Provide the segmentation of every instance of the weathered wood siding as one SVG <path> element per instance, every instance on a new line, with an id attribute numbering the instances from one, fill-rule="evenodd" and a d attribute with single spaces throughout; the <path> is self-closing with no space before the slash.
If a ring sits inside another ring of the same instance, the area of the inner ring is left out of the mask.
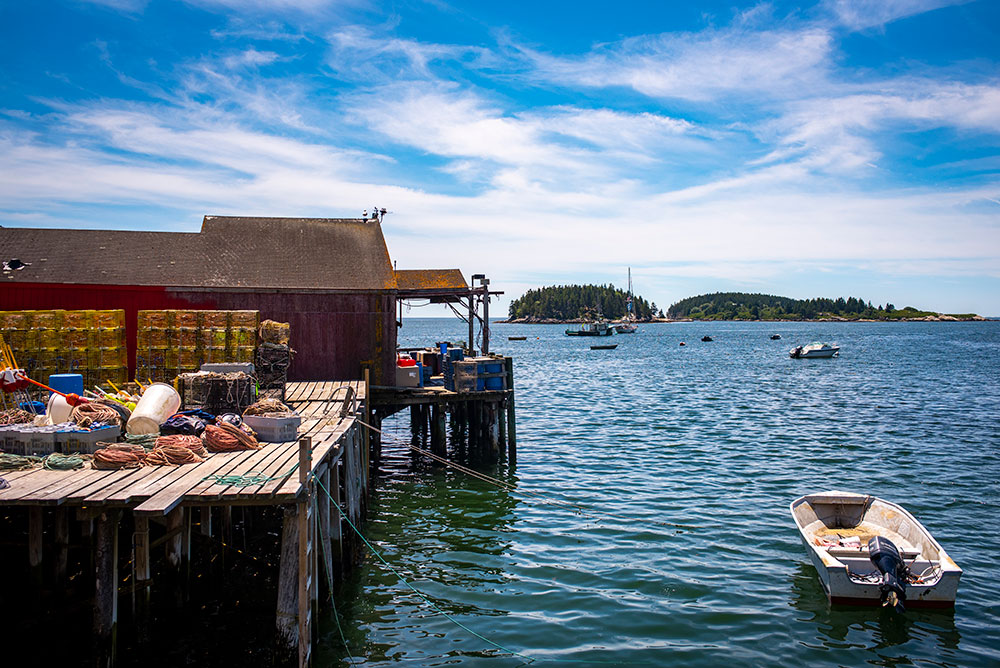
<path id="1" fill-rule="evenodd" d="M 259 290 L 255 291 L 102 285 L 64 285 L 33 283 L 0 283 L 0 310 L 59 309 L 124 309 L 126 313 L 127 344 L 130 374 L 134 374 L 136 365 L 136 311 L 150 309 L 196 309 L 259 310 L 262 318 L 291 323 L 291 346 L 297 352 L 288 376 L 290 380 L 358 379 L 367 365 L 371 370 L 371 383 L 377 385 L 394 383 L 396 335 L 395 316 L 396 296 L 390 291 L 355 293 L 313 291 Z"/>

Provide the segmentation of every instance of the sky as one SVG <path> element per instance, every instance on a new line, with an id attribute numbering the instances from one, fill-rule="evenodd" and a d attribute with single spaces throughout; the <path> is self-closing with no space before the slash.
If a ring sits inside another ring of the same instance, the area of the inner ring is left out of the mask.
<path id="1" fill-rule="evenodd" d="M 812 3 L 514 1 L 492 2 L 325 0 L 38 0 L 0 3 L 0 226 L 198 231 L 203 215 L 357 217 L 376 206 L 388 209 L 383 225 L 391 256 L 401 268 L 461 268 L 467 276 L 484 272 L 505 295 L 491 312 L 505 312 L 510 299 L 536 286 L 574 283 L 624 284 L 630 267 L 636 292 L 663 308 L 687 296 L 716 291 L 760 292 L 799 298 L 848 296 L 945 312 L 1000 315 L 1000 3 L 993 0 L 822 0 Z M 438 314 L 414 307 L 412 316 Z"/>

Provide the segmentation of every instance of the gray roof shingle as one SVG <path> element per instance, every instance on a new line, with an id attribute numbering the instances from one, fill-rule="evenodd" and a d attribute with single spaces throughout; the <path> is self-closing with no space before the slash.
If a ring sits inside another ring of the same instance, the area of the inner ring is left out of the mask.
<path id="1" fill-rule="evenodd" d="M 0 262 L 16 258 L 29 265 L 18 271 L 0 271 L 1 281 L 67 284 L 95 284 L 182 287 L 361 290 L 395 290 L 395 275 L 378 220 L 205 216 L 200 233 L 22 228 L 0 228 Z"/>

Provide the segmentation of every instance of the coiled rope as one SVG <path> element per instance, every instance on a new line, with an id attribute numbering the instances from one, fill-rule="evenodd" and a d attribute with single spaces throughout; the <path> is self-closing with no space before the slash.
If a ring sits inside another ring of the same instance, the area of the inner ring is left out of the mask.
<path id="1" fill-rule="evenodd" d="M 36 414 L 17 408 L 0 411 L 0 426 L 5 426 L 17 424 L 31 423 L 34 419 Z"/>
<path id="2" fill-rule="evenodd" d="M 95 451 L 92 463 L 92 468 L 110 470 L 126 468 L 137 468 L 143 466 L 147 453 L 146 449 L 139 445 L 115 443 L 117 444 L 101 444 L 107 446 Z"/>
<path id="3" fill-rule="evenodd" d="M 243 413 L 244 416 L 248 415 L 252 416 L 267 415 L 277 417 L 291 416 L 296 414 L 291 408 L 279 400 L 271 398 L 266 398 L 258 401 L 248 407 Z"/>
<path id="4" fill-rule="evenodd" d="M 144 465 L 151 466 L 171 466 L 200 463 L 205 460 L 186 446 L 180 445 L 166 445 L 156 447 L 145 456 Z"/>
<path id="5" fill-rule="evenodd" d="M 121 416 L 119 411 L 107 404 L 102 400 L 94 400 L 74 407 L 70 416 L 70 420 L 79 426 L 86 428 L 90 427 L 93 423 L 101 423 L 109 425 L 125 426 L 121 423 Z"/>
<path id="6" fill-rule="evenodd" d="M 7 471 L 29 470 L 42 464 L 42 458 L 30 455 L 26 456 L 7 453 L 0 453 L 0 470 Z"/>
<path id="7" fill-rule="evenodd" d="M 159 437 L 159 433 L 153 433 L 151 434 L 126 434 L 125 439 L 126 443 L 140 446 L 148 450 L 152 448 Z"/>
<path id="8" fill-rule="evenodd" d="M 211 452 L 232 452 L 246 450 L 256 450 L 261 448 L 255 437 L 240 428 L 228 423 L 224 422 L 219 425 L 208 425 L 202 437 L 206 448 Z"/>
<path id="9" fill-rule="evenodd" d="M 65 471 L 83 468 L 92 457 L 90 455 L 78 454 L 72 454 L 52 453 L 43 458 L 42 463 L 44 468 L 48 470 L 58 470 Z"/>
<path id="10" fill-rule="evenodd" d="M 155 441 L 153 448 L 155 450 L 168 447 L 182 447 L 188 449 L 200 458 L 204 458 L 208 453 L 200 437 L 192 435 L 180 434 L 159 436 Z"/>

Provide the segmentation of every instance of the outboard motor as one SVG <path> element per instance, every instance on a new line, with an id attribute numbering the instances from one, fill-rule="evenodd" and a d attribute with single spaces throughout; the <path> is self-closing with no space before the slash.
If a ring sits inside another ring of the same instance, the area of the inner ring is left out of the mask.
<path id="1" fill-rule="evenodd" d="M 906 594 L 905 589 L 907 577 L 907 569 L 896 546 L 889 540 L 880 536 L 875 536 L 869 541 L 868 546 L 870 560 L 882 575 L 882 579 L 880 587 L 881 597 L 881 603 L 883 607 L 891 605 L 899 613 L 905 612 L 905 606 Z"/>
<path id="2" fill-rule="evenodd" d="M 800 357 L 802 350 L 802 346 L 797 346 L 790 351 L 790 357 L 795 358 L 796 358 Z"/>

